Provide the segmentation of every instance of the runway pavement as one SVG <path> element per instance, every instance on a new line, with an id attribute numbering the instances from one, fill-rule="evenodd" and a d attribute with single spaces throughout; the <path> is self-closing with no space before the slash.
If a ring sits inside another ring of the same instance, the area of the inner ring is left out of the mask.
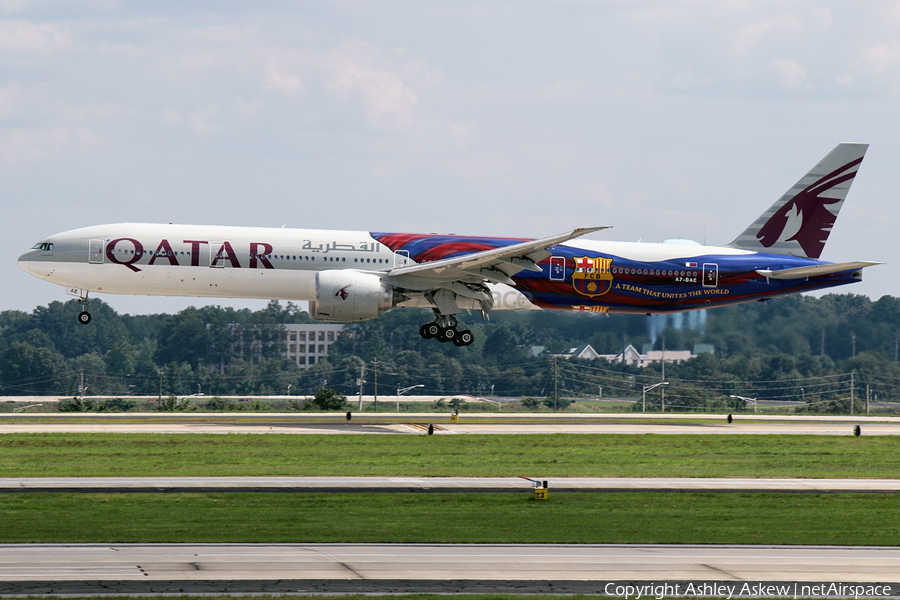
<path id="1" fill-rule="evenodd" d="M 464 545 L 372 544 L 135 544 L 49 545 L 0 545 L 0 594 L 143 593 L 214 593 L 245 591 L 276 593 L 337 592 L 377 593 L 502 591 L 509 593 L 610 593 L 609 582 L 666 581 L 685 589 L 687 584 L 716 583 L 736 586 L 737 591 L 745 584 L 788 582 L 892 583 L 886 595 L 895 597 L 900 589 L 900 549 L 879 547 L 586 545 Z"/>
<path id="2" fill-rule="evenodd" d="M 386 492 L 527 492 L 533 486 L 531 481 L 517 477 L 502 478 L 430 477 L 69 477 L 45 478 L 0 478 L 0 492 L 68 491 L 73 492 L 221 492 L 229 491 L 266 492 Z M 894 493 L 900 492 L 900 479 L 822 479 L 776 478 L 570 478 L 551 477 L 544 479 L 551 491 L 586 491 L 603 492 L 632 491 L 725 492 Z"/>
<path id="3" fill-rule="evenodd" d="M 460 416 L 459 422 L 450 422 L 448 415 L 399 413 L 363 414 L 348 421 L 342 415 L 252 414 L 187 414 L 169 415 L 133 413 L 113 415 L 56 414 L 3 416 L 0 420 L 0 433 L 149 433 L 172 434 L 392 434 L 425 435 L 429 424 L 433 425 L 435 435 L 492 434 L 619 434 L 784 435 L 854 435 L 858 425 L 862 436 L 900 435 L 900 417 L 826 417 L 754 415 L 741 414 L 729 424 L 724 415 L 559 414 L 519 415 L 474 413 Z"/>

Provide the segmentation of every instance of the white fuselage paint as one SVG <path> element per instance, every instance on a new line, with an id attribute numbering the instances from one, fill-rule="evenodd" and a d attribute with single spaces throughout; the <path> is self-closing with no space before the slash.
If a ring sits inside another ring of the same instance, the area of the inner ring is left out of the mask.
<path id="1" fill-rule="evenodd" d="M 405 258 L 372 239 L 368 232 L 208 226 L 121 224 L 85 228 L 46 238 L 53 246 L 53 252 L 33 250 L 20 258 L 19 265 L 29 273 L 56 284 L 94 292 L 141 295 L 257 298 L 262 299 L 311 300 L 315 298 L 315 277 L 317 272 L 328 269 L 353 269 L 376 272 L 404 264 Z M 103 252 L 90 263 L 90 240 L 103 241 Z"/>

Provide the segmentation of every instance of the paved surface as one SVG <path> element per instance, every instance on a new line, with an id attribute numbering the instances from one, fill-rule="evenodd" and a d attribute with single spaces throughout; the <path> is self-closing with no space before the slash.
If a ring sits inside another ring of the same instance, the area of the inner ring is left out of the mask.
<path id="1" fill-rule="evenodd" d="M 607 585 L 641 582 L 747 583 L 810 582 L 895 582 L 887 595 L 900 598 L 900 548 L 715 546 L 401 545 L 268 544 L 234 545 L 0 545 L 0 595 L 54 594 L 375 593 L 614 593 Z M 180 423 L 168 416 L 134 423 L 135 415 L 108 416 L 100 423 L 79 423 L 69 415 L 60 415 L 57 422 L 35 424 L 12 418 L 0 418 L 0 433 L 32 431 L 199 433 L 397 433 L 423 435 L 425 423 L 436 423 L 438 435 L 485 433 L 652 433 L 853 435 L 853 427 L 861 422 L 862 435 L 900 435 L 899 419 L 827 418 L 741 417 L 729 425 L 721 415 L 692 416 L 700 421 L 686 422 L 683 415 L 607 415 L 587 423 L 584 415 L 503 416 L 518 421 L 495 424 L 449 423 L 446 416 L 424 415 L 420 424 L 396 424 L 383 414 L 384 422 L 366 424 L 341 422 L 332 415 L 315 422 L 273 422 L 273 415 L 235 416 L 235 422 L 225 424 L 220 413 L 214 422 Z M 0 478 L 0 491 L 65 490 L 249 490 L 528 491 L 531 483 L 517 478 L 259 478 Z M 707 490 L 900 492 L 900 480 L 549 478 L 550 490 Z"/>
<path id="2" fill-rule="evenodd" d="M 480 491 L 485 492 L 518 492 L 531 490 L 532 482 L 521 478 L 407 477 L 117 477 L 84 477 L 54 478 L 0 478 L 0 492 L 56 491 L 273 491 L 412 492 Z M 550 491 L 576 490 L 591 491 L 744 491 L 767 492 L 869 492 L 900 493 L 900 479 L 710 478 L 546 478 Z"/>
<path id="3" fill-rule="evenodd" d="M 900 548 L 872 547 L 716 546 L 608 545 L 462 545 L 348 544 L 220 545 L 127 544 L 123 545 L 0 545 L 0 594 L 143 593 L 207 593 L 227 591 L 264 592 L 341 592 L 381 593 L 422 591 L 498 591 L 526 593 L 603 593 L 607 582 L 665 581 L 686 583 L 719 582 L 739 585 L 756 582 L 900 582 Z M 890 594 L 896 595 L 900 585 L 893 585 Z"/>
<path id="4" fill-rule="evenodd" d="M 181 420 L 189 418 L 192 422 L 178 422 L 174 416 L 164 417 L 127 414 L 114 416 L 65 416 L 42 419 L 49 422 L 28 422 L 26 418 L 0 417 L 0 433 L 153 433 L 176 434 L 202 433 L 207 434 L 392 434 L 425 435 L 428 424 L 434 424 L 434 435 L 489 434 L 698 434 L 738 435 L 742 434 L 823 435 L 853 436 L 858 425 L 863 436 L 900 435 L 900 418 L 867 419 L 863 417 L 783 417 L 753 418 L 744 414 L 729 424 L 722 415 L 692 415 L 689 419 L 683 415 L 606 415 L 595 417 L 588 415 L 470 415 L 462 416 L 458 423 L 450 423 L 446 415 L 380 414 L 376 417 L 368 415 L 348 422 L 333 415 L 323 415 L 315 418 L 293 415 L 236 415 L 232 418 L 221 415 L 178 415 Z M 502 420 L 496 423 L 474 423 L 470 420 L 489 418 Z M 359 422 L 363 420 L 378 419 L 378 422 Z M 93 422 L 78 422 L 89 418 Z"/>

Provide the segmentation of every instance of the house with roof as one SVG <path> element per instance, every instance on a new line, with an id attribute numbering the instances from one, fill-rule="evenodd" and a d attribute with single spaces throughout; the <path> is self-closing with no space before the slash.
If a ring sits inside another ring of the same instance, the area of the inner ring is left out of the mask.
<path id="1" fill-rule="evenodd" d="M 633 345 L 628 344 L 623 353 L 616 354 L 598 355 L 603 358 L 612 363 L 624 363 L 631 366 L 644 367 L 656 362 L 660 362 L 664 361 L 668 364 L 681 362 L 691 358 L 695 355 L 689 350 L 680 350 L 676 351 L 670 350 L 649 350 L 645 353 L 641 353 L 636 350 Z"/>

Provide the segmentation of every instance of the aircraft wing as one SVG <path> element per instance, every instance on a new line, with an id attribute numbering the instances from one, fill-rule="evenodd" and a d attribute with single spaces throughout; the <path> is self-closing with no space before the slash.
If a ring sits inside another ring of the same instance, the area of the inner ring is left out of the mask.
<path id="1" fill-rule="evenodd" d="M 759 274 L 767 278 L 774 279 L 798 279 L 841 272 L 856 269 L 882 264 L 882 262 L 864 261 L 842 263 L 826 264 L 776 270 L 770 270 L 762 269 L 755 271 Z"/>
<path id="2" fill-rule="evenodd" d="M 426 279 L 477 281 L 487 280 L 514 286 L 516 284 L 509 278 L 522 270 L 541 271 L 537 263 L 552 255 L 547 249 L 561 243 L 608 227 L 578 228 L 570 232 L 475 253 L 402 267 L 391 270 L 388 276 L 393 277 L 412 275 Z"/>

